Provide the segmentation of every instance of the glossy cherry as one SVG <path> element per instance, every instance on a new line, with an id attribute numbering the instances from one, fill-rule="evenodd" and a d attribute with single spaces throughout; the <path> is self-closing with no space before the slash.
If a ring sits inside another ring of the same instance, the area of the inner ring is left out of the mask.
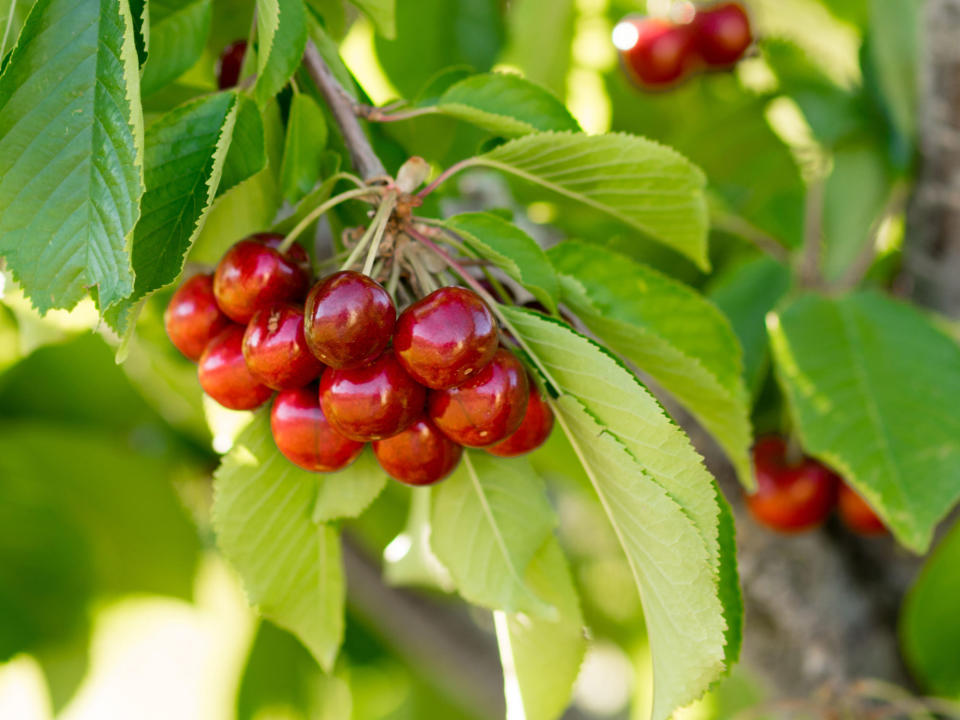
<path id="1" fill-rule="evenodd" d="M 389 351 L 371 364 L 359 368 L 345 369 L 326 368 L 321 378 L 319 393 L 324 413 L 336 429 L 348 438 L 360 441 L 378 440 L 392 436 L 406 429 L 423 413 L 427 391 L 407 374 Z"/>
<path id="2" fill-rule="evenodd" d="M 299 300 L 305 295 L 309 285 L 309 274 L 304 267 L 304 250 L 295 245 L 285 254 L 281 255 L 276 248 L 278 236 L 255 236 L 236 243 L 223 257 L 217 267 L 214 276 L 214 291 L 219 307 L 233 320 L 240 323 L 247 323 L 256 311 L 281 302 Z"/>
<path id="3" fill-rule="evenodd" d="M 240 39 L 226 46 L 221 53 L 218 60 L 216 71 L 218 86 L 221 90 L 234 87 L 238 83 L 247 47 L 247 40 Z"/>
<path id="4" fill-rule="evenodd" d="M 528 379 L 524 367 L 516 357 L 505 349 L 498 349 L 489 364 L 468 381 L 457 387 L 431 392 L 428 401 L 428 412 L 431 419 L 443 433 L 459 444 L 472 447 L 484 447 L 501 441 L 517 430 L 525 417 L 529 393 Z"/>
<path id="5" fill-rule="evenodd" d="M 331 426 L 320 407 L 317 385 L 311 385 L 306 387 L 283 391 L 276 396 L 271 411 L 271 429 L 274 440 L 279 450 L 293 463 L 306 470 L 314 472 L 331 472 L 347 467 L 362 451 L 365 444 L 344 437 Z"/>
<path id="6" fill-rule="evenodd" d="M 530 388 L 526 412 L 518 429 L 503 440 L 486 448 L 487 452 L 504 457 L 518 456 L 532 451 L 541 446 L 548 438 L 553 428 L 554 418 L 552 411 L 541 395 L 535 384 L 527 380 Z"/>
<path id="7" fill-rule="evenodd" d="M 318 377 L 324 367 L 309 350 L 304 335 L 304 314 L 299 306 L 287 302 L 256 311 L 246 328 L 243 341 L 243 354 L 248 367 L 254 376 L 274 390 L 284 390 L 302 387 Z"/>
<path id="8" fill-rule="evenodd" d="M 662 18 L 652 17 L 625 18 L 615 29 L 615 42 L 620 50 L 623 63 L 629 75 L 638 83 L 646 88 L 655 89 L 669 87 L 687 76 L 696 67 L 697 57 L 694 50 L 694 34 L 690 24 L 676 24 Z"/>
<path id="9" fill-rule="evenodd" d="M 307 343 L 315 356 L 331 367 L 350 368 L 367 364 L 381 355 L 388 345 L 393 334 L 396 322 L 396 309 L 390 296 L 380 284 L 366 275 L 350 270 L 335 273 L 313 287 L 306 300 L 305 325 Z"/>
<path id="10" fill-rule="evenodd" d="M 741 59 L 753 40 L 749 16 L 741 4 L 734 2 L 728 2 L 714 5 L 697 11 L 692 22 L 696 51 L 707 65 L 713 67 L 727 67 Z"/>
<path id="11" fill-rule="evenodd" d="M 214 338 L 207 346 L 198 362 L 198 376 L 200 384 L 206 394 L 225 407 L 236 410 L 251 410 L 261 405 L 269 399 L 273 391 L 267 386 L 258 381 L 249 370 L 243 358 L 242 348 L 244 328 L 238 325 L 231 325 Z"/>
<path id="12" fill-rule="evenodd" d="M 164 313 L 164 325 L 171 342 L 189 359 L 197 361 L 210 340 L 231 324 L 229 319 L 220 309 L 214 297 L 212 274 L 198 274 L 186 280 L 174 294 Z"/>
<path id="13" fill-rule="evenodd" d="M 435 389 L 445 389 L 459 385 L 478 372 L 490 362 L 499 344 L 496 325 L 492 313 L 480 297 L 471 290 L 452 286 L 438 289 L 407 308 L 398 318 L 394 340 L 394 351 L 398 360 L 412 377 L 423 385 Z"/>
<path id="14" fill-rule="evenodd" d="M 442 434 L 429 419 L 422 417 L 408 428 L 395 436 L 374 442 L 373 449 L 378 461 L 383 469 L 394 479 L 409 485 L 428 485 L 438 482 L 446 477 L 455 469 L 462 455 L 462 447 Z"/>
<path id="15" fill-rule="evenodd" d="M 840 483 L 838 497 L 838 513 L 845 526 L 852 531 L 864 535 L 881 535 L 887 532 L 886 526 L 873 510 L 857 492 L 844 483 Z"/>

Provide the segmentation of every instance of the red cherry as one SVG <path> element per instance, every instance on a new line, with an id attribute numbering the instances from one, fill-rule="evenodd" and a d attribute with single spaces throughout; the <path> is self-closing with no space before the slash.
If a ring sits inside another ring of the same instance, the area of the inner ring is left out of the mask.
<path id="1" fill-rule="evenodd" d="M 306 250 L 300 244 L 294 243 L 286 250 L 285 257 L 301 268 L 309 278 L 312 274 L 312 268 L 309 256 Z M 284 238 L 283 234 L 264 232 L 252 234 L 251 239 L 257 240 L 274 249 L 278 249 L 282 245 Z"/>
<path id="2" fill-rule="evenodd" d="M 223 314 L 216 302 L 213 292 L 213 282 L 211 274 L 200 274 L 187 279 L 174 294 L 164 313 L 164 325 L 171 342 L 189 359 L 197 361 L 210 340 L 231 324 L 229 318 Z"/>
<path id="3" fill-rule="evenodd" d="M 339 368 L 355 367 L 368 363 L 381 355 L 386 348 L 393 334 L 396 322 L 396 309 L 390 296 L 380 284 L 364 274 L 351 271 L 336 272 L 313 287 L 306 300 L 305 325 L 307 342 L 314 355 L 330 367 Z"/>
<path id="4" fill-rule="evenodd" d="M 497 443 L 516 431 L 522 422 L 527 409 L 529 390 L 526 372 L 519 360 L 507 350 L 499 348 L 488 365 L 475 376 L 458 387 L 431 392 L 428 400 L 429 416 L 442 432 L 459 444 L 472 447 L 482 447 Z"/>
<path id="5" fill-rule="evenodd" d="M 296 305 L 285 303 L 257 311 L 246 327 L 243 340 L 243 354 L 249 370 L 260 381 L 276 390 L 299 388 L 317 378 L 323 370 L 323 366 L 308 349 L 304 334 L 303 311 Z"/>
<path id="6" fill-rule="evenodd" d="M 335 428 L 346 437 L 359 441 L 378 440 L 392 436 L 408 428 L 423 412 L 426 390 L 406 373 L 390 352 L 386 352 L 371 365 L 350 369 L 327 368 L 322 375 L 319 390 L 320 400 L 325 414 Z"/>
<path id="7" fill-rule="evenodd" d="M 763 524 L 775 530 L 786 532 L 793 532 L 811 529 L 824 521 L 835 503 L 837 478 L 829 469 L 814 460 L 806 459 L 796 466 L 787 466 L 784 452 L 785 446 L 780 439 L 768 439 L 759 443 L 754 449 L 754 462 L 758 486 L 756 493 L 747 497 L 747 505 L 756 519 Z"/>
<path id="8" fill-rule="evenodd" d="M 408 307 L 397 320 L 394 347 L 397 358 L 409 374 L 420 383 L 434 389 L 451 388 L 464 382 L 488 364 L 496 351 L 499 343 L 496 326 L 492 313 L 480 297 L 471 290 L 458 287 L 443 287 Z"/>
<path id="9" fill-rule="evenodd" d="M 247 47 L 247 41 L 242 39 L 234 42 L 224 48 L 219 57 L 216 70 L 219 89 L 223 90 L 237 85 L 245 55 Z"/>
<path id="10" fill-rule="evenodd" d="M 309 285 L 309 274 L 303 269 L 301 258 L 304 250 L 294 251 L 292 247 L 285 256 L 272 247 L 274 235 L 268 241 L 255 237 L 238 242 L 223 257 L 217 267 L 214 277 L 214 293 L 220 307 L 233 321 L 246 324 L 256 311 L 281 302 L 301 299 L 305 294 Z"/>
<path id="11" fill-rule="evenodd" d="M 548 438 L 552 430 L 554 422 L 554 417 L 548 403 L 544 401 L 535 384 L 528 381 L 530 389 L 526 412 L 518 429 L 502 441 L 486 448 L 487 452 L 498 456 L 509 457 L 521 455 L 532 451 L 541 446 Z"/>
<path id="12" fill-rule="evenodd" d="M 692 22 L 695 39 L 696 51 L 706 64 L 712 67 L 727 67 L 737 62 L 743 55 L 753 41 L 749 17 L 743 6 L 738 3 L 732 2 L 719 4 L 697 11 Z"/>
<path id="13" fill-rule="evenodd" d="M 333 428 L 325 416 L 319 402 L 317 385 L 283 391 L 276 396 L 271 412 L 271 429 L 274 440 L 279 450 L 293 463 L 306 470 L 314 472 L 332 472 L 347 467 L 362 451 L 365 444 L 344 437 Z"/>
<path id="14" fill-rule="evenodd" d="M 406 430 L 392 437 L 374 442 L 373 449 L 378 461 L 383 469 L 392 477 L 403 483 L 411 485 L 428 485 L 438 482 L 448 476 L 458 464 L 462 454 L 462 447 L 452 441 L 439 431 L 429 419 L 422 417 Z"/>
<path id="15" fill-rule="evenodd" d="M 225 407 L 236 410 L 251 410 L 266 402 L 272 394 L 272 390 L 257 380 L 249 370 L 243 358 L 242 348 L 244 328 L 238 325 L 231 325 L 224 330 L 207 345 L 198 363 L 198 376 L 200 384 L 206 394 Z"/>
<path id="16" fill-rule="evenodd" d="M 644 87 L 654 89 L 667 87 L 674 84 L 686 76 L 695 68 L 694 37 L 691 24 L 676 24 L 661 18 L 644 17 L 640 18 L 628 18 L 622 21 L 615 32 L 633 42 L 627 46 L 619 45 L 624 66 L 633 79 Z"/>
<path id="17" fill-rule="evenodd" d="M 852 531 L 864 535 L 881 535 L 887 532 L 886 526 L 873 510 L 857 492 L 843 482 L 839 485 L 838 500 L 838 509 L 840 517 L 845 526 Z"/>

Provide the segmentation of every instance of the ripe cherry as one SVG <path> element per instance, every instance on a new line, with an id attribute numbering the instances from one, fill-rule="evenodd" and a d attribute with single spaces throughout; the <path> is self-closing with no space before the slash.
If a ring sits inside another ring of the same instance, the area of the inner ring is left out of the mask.
<path id="1" fill-rule="evenodd" d="M 749 17 L 743 6 L 735 2 L 728 2 L 714 5 L 696 12 L 692 23 L 695 40 L 696 51 L 706 64 L 712 67 L 726 67 L 738 62 L 752 42 L 752 36 Z"/>
<path id="2" fill-rule="evenodd" d="M 554 418 L 552 411 L 547 403 L 543 399 L 535 384 L 528 381 L 530 389 L 526 412 L 518 429 L 502 441 L 486 448 L 487 452 L 498 456 L 509 457 L 521 455 L 532 451 L 541 446 L 548 438 L 553 428 Z"/>
<path id="3" fill-rule="evenodd" d="M 344 437 L 333 428 L 325 416 L 320 405 L 317 386 L 311 385 L 306 387 L 283 391 L 276 396 L 271 412 L 271 429 L 274 440 L 279 450 L 293 463 L 306 470 L 314 472 L 331 472 L 347 467 L 362 451 L 365 444 Z"/>
<path id="4" fill-rule="evenodd" d="M 306 340 L 314 355 L 330 367 L 349 368 L 367 364 L 381 355 L 386 348 L 393 334 L 396 322 L 396 309 L 390 296 L 380 284 L 366 275 L 351 271 L 336 272 L 313 287 L 307 298 L 305 313 Z"/>
<path id="5" fill-rule="evenodd" d="M 243 358 L 242 348 L 244 328 L 238 325 L 231 325 L 225 329 L 207 345 L 198 363 L 198 376 L 200 384 L 206 394 L 225 407 L 236 410 L 252 410 L 267 401 L 272 394 L 272 390 L 257 380 L 249 370 Z"/>
<path id="6" fill-rule="evenodd" d="M 666 88 L 681 80 L 695 68 L 697 59 L 694 49 L 694 34 L 690 24 L 676 24 L 662 18 L 650 17 L 624 18 L 614 31 L 614 42 L 620 51 L 623 63 L 629 75 L 642 86 L 652 89 Z"/>
<path id="7" fill-rule="evenodd" d="M 496 326 L 492 313 L 480 297 L 471 290 L 452 286 L 438 289 L 407 308 L 398 318 L 394 340 L 394 351 L 399 361 L 410 375 L 420 383 L 434 389 L 445 389 L 459 385 L 479 371 L 491 361 L 499 343 Z"/>
<path id="8" fill-rule="evenodd" d="M 239 78 L 247 47 L 247 40 L 240 39 L 226 46 L 221 53 L 218 60 L 216 71 L 219 89 L 223 90 L 237 85 Z"/>
<path id="9" fill-rule="evenodd" d="M 505 349 L 498 349 L 489 364 L 473 377 L 458 387 L 431 392 L 428 401 L 429 416 L 442 432 L 459 444 L 474 447 L 482 447 L 497 443 L 516 431 L 524 419 L 527 407 L 529 391 L 527 375 L 523 366 L 517 358 Z"/>
<path id="10" fill-rule="evenodd" d="M 378 440 L 392 436 L 406 429 L 423 413 L 426 390 L 408 375 L 390 352 L 386 352 L 372 364 L 358 368 L 346 369 L 327 368 L 322 375 L 319 390 L 320 400 L 325 414 L 335 428 L 348 438 L 360 441 Z"/>
<path id="11" fill-rule="evenodd" d="M 231 324 L 229 319 L 219 308 L 214 297 L 212 276 L 208 274 L 198 274 L 186 280 L 174 294 L 164 313 L 164 323 L 167 334 L 174 345 L 189 359 L 197 361 L 210 340 Z"/>
<path id="12" fill-rule="evenodd" d="M 247 323 L 256 311 L 270 306 L 276 303 L 302 299 L 309 285 L 309 274 L 304 268 L 305 252 L 295 244 L 286 254 L 281 255 L 276 248 L 278 236 L 255 236 L 236 243 L 223 257 L 217 267 L 214 276 L 214 292 L 220 308 L 233 320 L 240 323 Z"/>
<path id="13" fill-rule="evenodd" d="M 304 314 L 300 307 L 289 303 L 282 303 L 257 311 L 246 327 L 243 340 L 243 354 L 248 367 L 254 376 L 276 391 L 302 387 L 318 377 L 324 367 L 309 350 L 304 335 Z"/>
<path id="14" fill-rule="evenodd" d="M 878 535 L 887 533 L 887 528 L 883 522 L 861 496 L 854 490 L 844 483 L 839 485 L 838 502 L 838 509 L 839 515 L 844 525 L 852 531 L 864 535 Z"/>
<path id="15" fill-rule="evenodd" d="M 374 442 L 373 449 L 378 461 L 383 469 L 392 477 L 403 483 L 411 485 L 428 485 L 438 482 L 448 476 L 458 464 L 462 454 L 462 447 L 442 434 L 428 418 L 421 417 L 408 428 L 395 436 Z"/>
<path id="16" fill-rule="evenodd" d="M 747 497 L 747 505 L 756 519 L 763 524 L 775 530 L 786 532 L 794 532 L 810 529 L 822 523 L 829 514 L 835 501 L 837 478 L 828 468 L 811 459 L 805 459 L 796 465 L 786 464 L 786 445 L 781 438 L 770 437 L 759 440 L 753 452 L 758 488 L 754 494 Z"/>

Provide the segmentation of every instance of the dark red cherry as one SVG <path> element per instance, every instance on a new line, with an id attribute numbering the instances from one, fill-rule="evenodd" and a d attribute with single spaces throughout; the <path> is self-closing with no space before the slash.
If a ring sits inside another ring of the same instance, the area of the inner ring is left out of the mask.
<path id="1" fill-rule="evenodd" d="M 216 70 L 219 89 L 223 90 L 236 86 L 238 82 L 247 47 L 247 41 L 242 39 L 234 42 L 224 48 L 219 57 Z"/>
<path id="2" fill-rule="evenodd" d="M 429 419 L 422 417 L 408 428 L 395 436 L 374 442 L 373 449 L 378 461 L 383 469 L 394 479 L 409 485 L 428 485 L 438 482 L 448 476 L 458 464 L 462 454 L 462 447 L 452 441 L 439 431 Z"/>
<path id="3" fill-rule="evenodd" d="M 254 237 L 238 242 L 223 257 L 217 267 L 214 276 L 214 293 L 220 307 L 233 321 L 246 324 L 256 311 L 281 302 L 301 300 L 309 287 L 309 274 L 305 271 L 300 259 L 303 250 L 295 251 L 291 248 L 286 255 L 281 255 L 276 248 L 271 246 L 272 240 L 265 241 Z"/>
<path id="4" fill-rule="evenodd" d="M 200 274 L 187 279 L 174 294 L 164 313 L 164 325 L 171 342 L 189 359 L 197 361 L 210 340 L 231 324 L 229 319 L 220 309 L 214 297 L 212 274 Z"/>
<path id="5" fill-rule="evenodd" d="M 312 268 L 309 256 L 306 250 L 300 244 L 294 243 L 286 250 L 285 257 L 293 262 L 304 271 L 308 278 L 312 276 Z M 274 249 L 278 249 L 282 244 L 284 239 L 284 235 L 276 233 L 262 232 L 264 233 L 255 233 L 251 238 L 259 241 Z"/>
<path id="6" fill-rule="evenodd" d="M 476 375 L 458 387 L 431 392 L 428 401 L 429 416 L 442 432 L 459 444 L 472 447 L 482 447 L 500 442 L 518 429 L 526 413 L 529 391 L 527 375 L 523 366 L 517 358 L 505 349 L 498 349 L 490 362 Z"/>
<path id="7" fill-rule="evenodd" d="M 267 401 L 272 394 L 272 390 L 257 380 L 249 370 L 243 358 L 242 348 L 244 328 L 238 325 L 231 325 L 224 330 L 208 344 L 198 363 L 198 376 L 200 384 L 206 394 L 225 407 L 236 410 L 252 410 Z"/>
<path id="8" fill-rule="evenodd" d="M 697 11 L 692 22 L 696 51 L 706 64 L 712 67 L 726 67 L 735 63 L 742 57 L 752 42 L 752 36 L 749 17 L 743 6 L 735 2 L 717 4 Z"/>
<path id="9" fill-rule="evenodd" d="M 652 17 L 625 18 L 614 31 L 614 40 L 621 53 L 622 61 L 629 75 L 642 86 L 652 89 L 668 87 L 678 82 L 695 69 L 697 59 L 694 49 L 694 35 L 690 24 L 676 24 L 662 18 Z"/>
<path id="10" fill-rule="evenodd" d="M 306 470 L 314 472 L 331 472 L 347 467 L 362 451 L 365 444 L 344 437 L 332 427 L 323 412 L 319 402 L 317 385 L 313 384 L 306 387 L 283 391 L 276 396 L 271 412 L 271 429 L 274 440 L 279 450 L 293 463 Z"/>
<path id="11" fill-rule="evenodd" d="M 319 393 L 324 413 L 336 429 L 348 438 L 360 441 L 378 440 L 392 436 L 406 429 L 423 413 L 426 390 L 406 373 L 390 352 L 386 352 L 371 364 L 359 368 L 347 369 L 326 368 L 321 378 Z"/>
<path id="12" fill-rule="evenodd" d="M 323 366 L 308 349 L 304 334 L 303 312 L 300 307 L 289 303 L 283 303 L 257 311 L 246 327 L 243 342 L 243 354 L 248 367 L 255 377 L 268 386 L 276 390 L 299 388 L 316 379 L 323 370 Z"/>
<path id="13" fill-rule="evenodd" d="M 857 492 L 844 483 L 840 483 L 838 497 L 838 513 L 845 526 L 852 531 L 862 535 L 881 535 L 887 532 L 886 526 L 873 510 Z"/>
<path id="14" fill-rule="evenodd" d="M 548 438 L 553 428 L 554 418 L 552 411 L 547 403 L 543 399 L 535 384 L 528 381 L 530 388 L 526 412 L 518 429 L 501 441 L 486 448 L 487 452 L 504 457 L 511 457 L 521 455 L 532 451 L 541 446 Z"/>
<path id="15" fill-rule="evenodd" d="M 367 364 L 381 355 L 388 345 L 393 334 L 396 322 L 396 309 L 390 296 L 380 284 L 366 275 L 351 270 L 335 273 L 313 287 L 306 300 L 305 325 L 307 343 L 315 355 L 331 368 L 349 368 Z"/>

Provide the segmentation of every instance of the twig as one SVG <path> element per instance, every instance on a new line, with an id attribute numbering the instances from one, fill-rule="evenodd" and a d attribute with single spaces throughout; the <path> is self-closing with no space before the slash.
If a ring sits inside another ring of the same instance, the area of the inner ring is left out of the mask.
<path id="1" fill-rule="evenodd" d="M 822 178 L 812 181 L 809 188 L 806 201 L 804 230 L 804 242 L 798 266 L 798 278 L 802 286 L 808 288 L 816 288 L 822 286 L 822 281 L 820 264 L 821 246 L 822 241 L 824 185 Z"/>

